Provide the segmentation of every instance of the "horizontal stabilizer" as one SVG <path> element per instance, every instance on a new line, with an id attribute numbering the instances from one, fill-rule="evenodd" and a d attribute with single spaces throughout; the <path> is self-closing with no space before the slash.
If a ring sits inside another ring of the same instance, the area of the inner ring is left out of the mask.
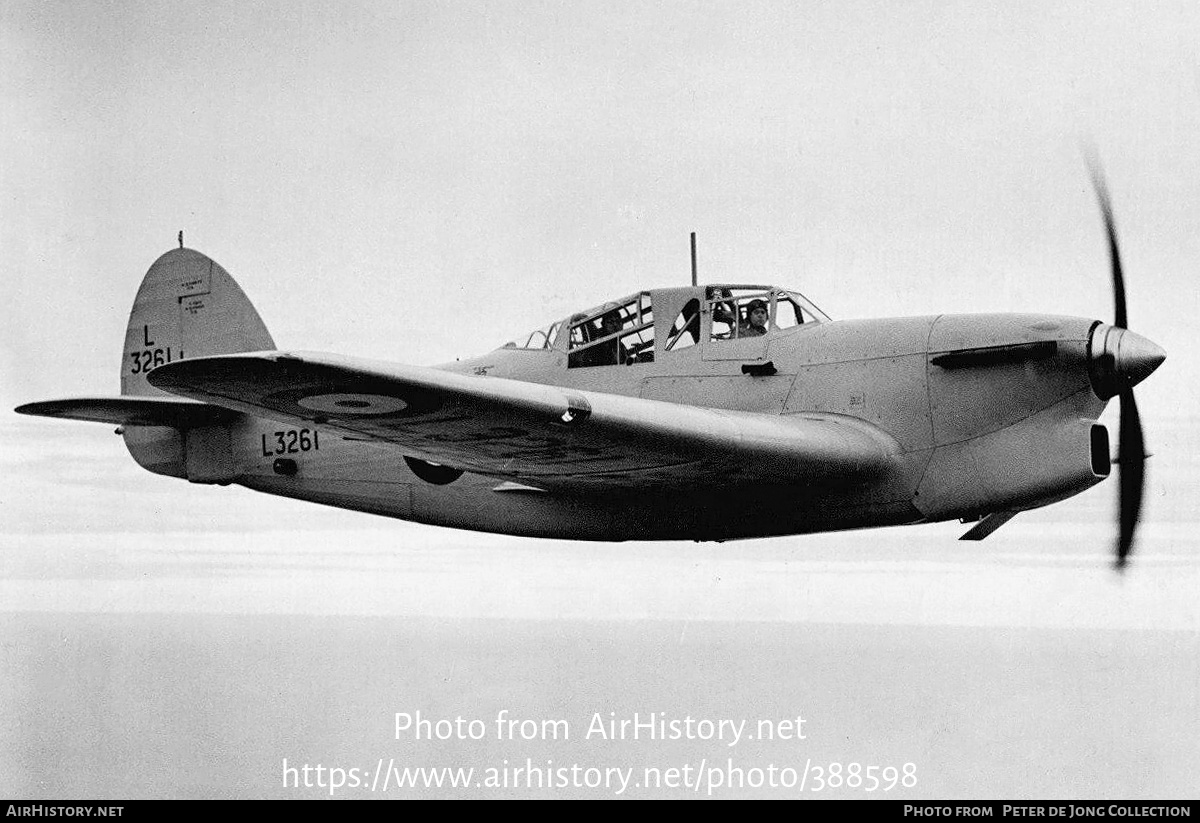
<path id="1" fill-rule="evenodd" d="M 108 397 L 104 398 L 76 398 L 29 403 L 18 407 L 14 411 L 22 414 L 105 423 L 113 425 L 166 426 L 182 429 L 225 423 L 236 417 L 236 413 L 225 408 L 191 400 L 163 398 Z"/>

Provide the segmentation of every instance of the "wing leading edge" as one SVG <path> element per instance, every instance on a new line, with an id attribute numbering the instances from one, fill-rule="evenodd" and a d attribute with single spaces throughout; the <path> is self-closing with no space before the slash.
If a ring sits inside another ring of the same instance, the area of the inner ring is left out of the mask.
<path id="1" fill-rule="evenodd" d="M 818 482 L 861 482 L 887 471 L 898 448 L 888 435 L 864 422 L 834 415 L 775 416 L 704 408 L 526 382 L 324 354 L 269 352 L 194 358 L 165 365 L 150 373 L 149 383 L 168 392 L 277 421 L 318 425 L 349 438 L 393 445 L 404 454 L 482 474 L 560 490 L 761 483 L 796 485 Z"/>

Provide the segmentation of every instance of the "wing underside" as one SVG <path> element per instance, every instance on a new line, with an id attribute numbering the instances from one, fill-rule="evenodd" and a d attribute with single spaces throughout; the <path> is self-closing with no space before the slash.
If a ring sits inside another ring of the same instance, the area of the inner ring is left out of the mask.
<path id="1" fill-rule="evenodd" d="M 400 453 L 494 477 L 560 489 L 739 484 L 749 482 L 791 485 L 834 481 L 861 482 L 887 470 L 897 449 L 889 436 L 864 422 L 832 415 L 777 416 L 725 411 L 504 379 L 321 354 L 266 352 L 190 359 L 154 369 L 148 382 L 169 392 L 233 410 L 284 422 L 320 426 L 352 439 L 393 445 Z"/>

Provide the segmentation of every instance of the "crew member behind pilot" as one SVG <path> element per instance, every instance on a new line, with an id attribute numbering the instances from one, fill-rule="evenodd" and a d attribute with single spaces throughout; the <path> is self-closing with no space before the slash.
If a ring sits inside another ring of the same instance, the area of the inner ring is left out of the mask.
<path id="1" fill-rule="evenodd" d="M 766 302 L 760 299 L 753 299 L 746 307 L 746 321 L 739 326 L 738 337 L 744 337 L 761 336 L 767 333 L 768 309 Z"/>

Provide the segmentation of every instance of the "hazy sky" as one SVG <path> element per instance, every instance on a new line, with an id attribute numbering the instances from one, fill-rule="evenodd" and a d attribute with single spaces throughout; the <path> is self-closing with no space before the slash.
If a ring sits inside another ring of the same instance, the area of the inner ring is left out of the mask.
<path id="1" fill-rule="evenodd" d="M 1199 307 L 1193 276 L 1200 216 L 1200 13 L 1195 4 L 1073 3 L 496 3 L 16 3 L 0 9 L 2 303 L 16 320 L 2 326 L 4 400 L 113 390 L 127 311 L 142 274 L 183 228 L 187 244 L 216 258 L 241 282 L 282 347 L 325 349 L 425 363 L 478 353 L 560 315 L 642 287 L 688 281 L 687 232 L 697 230 L 704 277 L 794 284 L 835 317 L 973 311 L 1044 311 L 1108 318 L 1113 312 L 1100 224 L 1080 157 L 1081 138 L 1095 142 L 1108 170 L 1126 256 L 1131 323 L 1172 355 L 1142 401 L 1150 410 L 1170 408 L 1169 382 L 1197 397 L 1184 331 Z"/>
<path id="2" fill-rule="evenodd" d="M 476 354 L 579 309 L 646 286 L 688 282 L 687 232 L 698 230 L 702 278 L 776 282 L 797 287 L 834 317 L 1034 310 L 1111 319 L 1112 303 L 1101 225 L 1080 155 L 1081 139 L 1094 143 L 1107 168 L 1125 253 L 1131 326 L 1166 348 L 1169 361 L 1138 390 L 1154 463 L 1147 512 L 1195 515 L 1189 494 L 1167 507 L 1162 477 L 1194 471 L 1191 446 L 1160 432 L 1158 420 L 1194 414 L 1200 374 L 1191 356 L 1191 321 L 1200 311 L 1194 274 L 1200 250 L 1200 11 L 1195 4 L 1071 3 L 245 3 L 9 2 L 0 7 L 0 266 L 0 356 L 0 407 L 51 397 L 116 393 L 122 333 L 141 275 L 183 228 L 187 244 L 214 257 L 240 281 L 282 348 L 320 349 L 426 364 Z M 232 490 L 198 489 L 140 472 L 105 427 L 12 418 L 0 428 L 6 466 L 0 491 L 10 534 L 202 528 L 382 527 L 380 521 Z M 397 534 L 447 534 L 396 523 Z M 1112 491 L 1107 485 L 1095 497 L 1103 514 Z"/>
<path id="3" fill-rule="evenodd" d="M 1200 376 L 1192 342 L 1200 302 L 1200 4 L 1181 2 L 412 2 L 100 2 L 3 0 L 0 16 L 0 795 L 279 794 L 279 758 L 342 760 L 411 755 L 420 763 L 456 763 L 464 748 L 405 750 L 389 738 L 389 712 L 411 707 L 489 717 L 500 705 L 529 714 L 627 709 L 760 714 L 804 709 L 814 713 L 817 756 L 917 760 L 925 796 L 1165 796 L 1195 786 L 1200 563 L 1196 561 Z M 1043 312 L 1112 319 L 1107 250 L 1080 143 L 1092 142 L 1106 166 L 1125 257 L 1131 327 L 1165 347 L 1169 359 L 1138 391 L 1152 458 L 1139 554 L 1123 579 L 1110 572 L 1114 483 L 1016 519 L 980 545 L 957 544 L 958 523 L 744 543 L 575 544 L 456 532 L 153 476 L 136 467 L 109 426 L 20 418 L 6 410 L 33 399 L 116 394 L 124 328 L 141 277 L 179 232 L 237 278 L 281 346 L 428 364 L 481 353 L 568 314 L 646 287 L 688 283 L 688 231 L 698 231 L 701 278 L 795 286 L 834 318 L 967 312 Z M 644 759 L 641 748 L 581 747 L 552 757 Z M 700 747 L 670 757 L 725 756 Z"/>

